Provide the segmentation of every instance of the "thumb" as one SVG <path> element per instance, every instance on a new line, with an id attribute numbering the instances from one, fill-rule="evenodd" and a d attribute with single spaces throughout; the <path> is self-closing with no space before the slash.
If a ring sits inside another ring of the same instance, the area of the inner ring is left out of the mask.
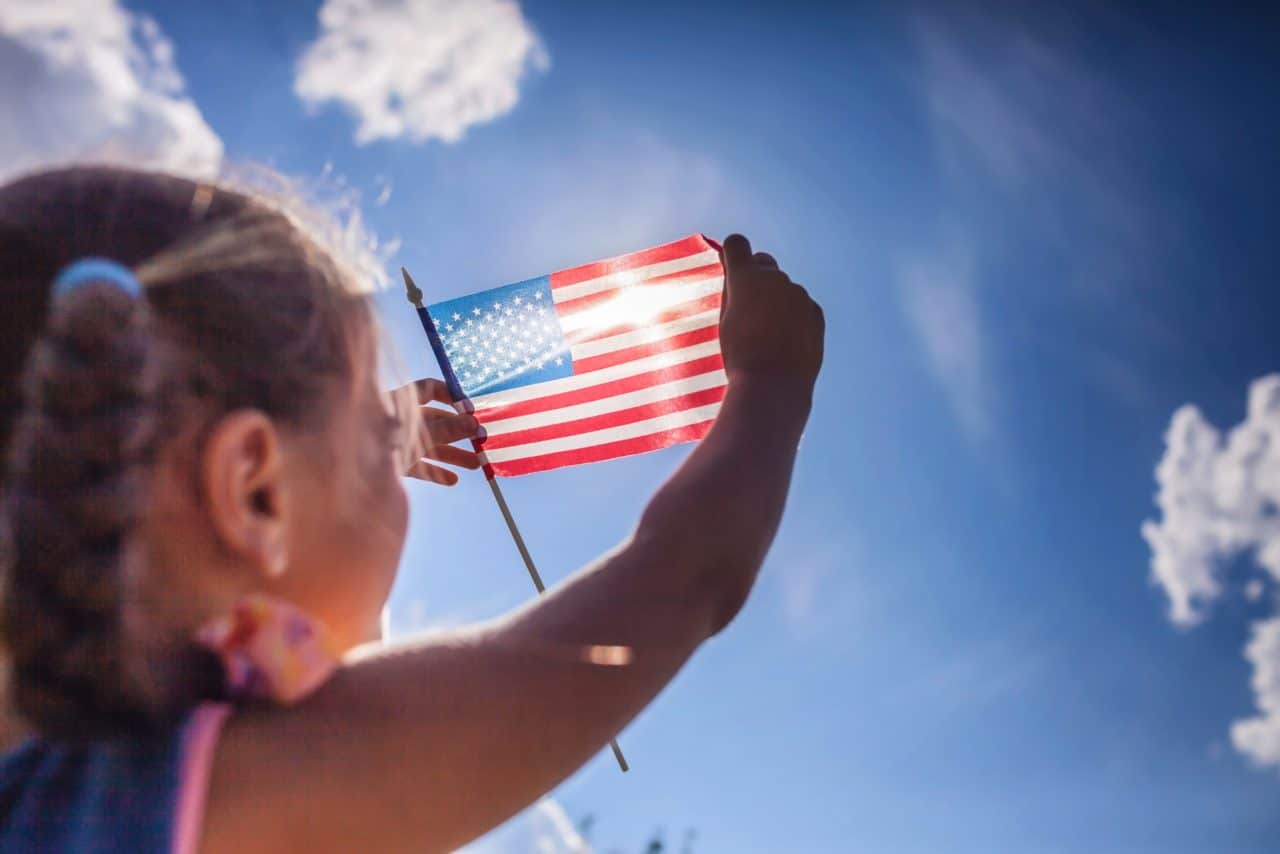
<path id="1" fill-rule="evenodd" d="M 752 255 L 752 250 L 749 240 L 740 234 L 732 234 L 726 238 L 721 249 L 722 262 L 725 269 L 727 279 L 731 281 L 734 273 L 742 268 L 750 262 Z"/>
<path id="2" fill-rule="evenodd" d="M 724 269 L 724 285 L 721 300 L 720 318 L 722 322 L 737 283 L 736 280 L 751 259 L 751 245 L 746 237 L 736 233 L 728 236 L 720 248 L 721 262 Z"/>

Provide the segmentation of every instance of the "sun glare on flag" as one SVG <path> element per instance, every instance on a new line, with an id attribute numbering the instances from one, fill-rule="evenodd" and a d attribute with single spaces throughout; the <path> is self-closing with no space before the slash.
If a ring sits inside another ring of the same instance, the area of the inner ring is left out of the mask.
<path id="1" fill-rule="evenodd" d="M 475 414 L 488 435 L 478 443 L 487 474 L 515 475 L 630 455 L 702 438 L 715 418 L 727 384 L 719 346 L 719 315 L 724 279 L 718 248 L 702 235 L 694 235 L 666 245 L 433 304 L 427 309 L 440 363 L 456 398 Z"/>

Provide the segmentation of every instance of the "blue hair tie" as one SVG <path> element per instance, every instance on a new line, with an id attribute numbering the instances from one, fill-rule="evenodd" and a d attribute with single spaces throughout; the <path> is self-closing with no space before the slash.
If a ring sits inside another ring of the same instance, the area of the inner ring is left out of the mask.
<path id="1" fill-rule="evenodd" d="M 142 297 L 142 288 L 132 271 L 117 262 L 104 258 L 90 257 L 73 262 L 62 270 L 55 279 L 53 287 L 54 298 L 64 295 L 83 285 L 91 283 L 109 283 L 119 288 L 135 298 Z"/>

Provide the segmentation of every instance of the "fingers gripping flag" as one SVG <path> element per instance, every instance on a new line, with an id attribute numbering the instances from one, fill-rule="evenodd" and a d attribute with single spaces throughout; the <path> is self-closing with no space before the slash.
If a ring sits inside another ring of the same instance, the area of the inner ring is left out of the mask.
<path id="1" fill-rule="evenodd" d="M 719 342 L 719 316 L 724 277 L 717 246 L 700 234 L 666 245 L 446 301 L 428 306 L 434 349 L 455 399 L 476 415 L 487 435 L 478 443 L 487 474 L 511 476 L 642 453 L 701 438 L 709 429 L 722 402 L 727 382 Z"/>

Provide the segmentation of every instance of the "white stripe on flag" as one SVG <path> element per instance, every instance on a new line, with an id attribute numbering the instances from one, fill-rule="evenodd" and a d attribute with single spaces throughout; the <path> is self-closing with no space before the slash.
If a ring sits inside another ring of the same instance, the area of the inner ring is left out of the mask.
<path id="1" fill-rule="evenodd" d="M 476 410 L 526 401 L 607 383 L 630 376 L 670 367 L 704 357 L 718 354 L 720 350 L 719 339 L 678 350 L 660 354 L 585 373 L 512 389 L 493 392 L 470 399 Z"/>
<path id="2" fill-rule="evenodd" d="M 579 449 L 662 432 L 713 419 L 722 405 L 717 402 L 705 406 L 680 411 L 618 427 L 578 434 L 561 438 L 485 451 L 488 461 L 496 463 L 559 452 Z"/>
<path id="3" fill-rule="evenodd" d="M 708 250 L 700 253 L 650 265 L 616 272 L 574 284 L 552 289 L 554 301 L 558 303 L 599 292 L 640 282 L 648 279 L 709 265 L 719 261 L 719 253 L 714 250 Z"/>
<path id="4" fill-rule="evenodd" d="M 512 418 L 485 422 L 485 429 L 490 438 L 513 432 L 615 412 L 638 406 L 678 397 L 682 395 L 721 386 L 727 384 L 727 376 L 721 368 L 710 372 L 598 400 Z"/>
<path id="5" fill-rule="evenodd" d="M 603 354 L 638 345 L 655 343 L 688 332 L 718 324 L 719 320 L 719 309 L 713 309 L 702 313 L 663 324 L 645 326 L 636 330 L 571 346 L 571 353 L 574 360 Z"/>
<path id="6" fill-rule="evenodd" d="M 667 284 L 620 290 L 617 295 L 574 311 L 566 311 L 557 307 L 562 330 L 568 336 L 582 329 L 602 329 L 624 324 L 640 324 L 682 304 L 720 292 L 723 287 L 723 274 L 718 273 L 713 276 L 676 284 Z"/>

